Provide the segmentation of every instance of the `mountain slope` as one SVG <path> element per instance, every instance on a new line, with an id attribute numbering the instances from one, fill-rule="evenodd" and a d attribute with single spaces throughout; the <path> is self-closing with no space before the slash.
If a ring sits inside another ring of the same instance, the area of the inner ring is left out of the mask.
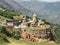
<path id="1" fill-rule="evenodd" d="M 17 12 L 21 12 L 25 14 L 30 14 L 28 15 L 32 14 L 32 11 L 29 10 L 23 7 L 17 3 L 13 0 L 4 0 L 6 1 L 2 0 L 4 1 L 0 1 L 0 7 L 3 7 L 7 9 L 13 10 Z"/>
<path id="2" fill-rule="evenodd" d="M 39 1 L 35 2 L 24 2 L 26 1 L 18 2 L 20 1 L 16 2 L 17 0 L 16 1 L 12 0 L 7 0 L 3 1 L 5 0 L 0 0 L 0 7 L 3 7 L 7 9 L 13 10 L 17 12 L 21 12 L 27 15 L 31 16 L 34 12 L 37 13 L 38 17 L 43 18 L 41 19 L 46 19 L 48 21 L 52 23 L 55 23 L 60 24 L 60 2 L 37 2 Z"/>
<path id="3" fill-rule="evenodd" d="M 31 10 L 32 11 L 37 13 L 38 14 L 38 18 L 39 17 L 46 19 L 46 20 L 51 22 L 54 23 L 60 24 L 60 2 L 37 2 L 39 1 L 35 2 L 30 2 L 26 1 L 28 2 L 18 2 L 19 4 L 23 6 L 23 7 Z"/>

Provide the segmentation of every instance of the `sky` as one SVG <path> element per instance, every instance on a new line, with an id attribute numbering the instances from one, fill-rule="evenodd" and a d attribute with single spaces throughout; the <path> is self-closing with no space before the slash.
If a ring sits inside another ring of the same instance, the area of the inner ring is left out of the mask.
<path id="1" fill-rule="evenodd" d="M 60 1 L 60 0 L 22 0 L 23 1 L 42 1 L 49 2 L 53 2 Z M 21 1 L 21 0 L 20 0 L 20 1 Z"/>
<path id="2" fill-rule="evenodd" d="M 40 0 L 42 1 L 53 2 L 60 1 L 60 0 Z"/>

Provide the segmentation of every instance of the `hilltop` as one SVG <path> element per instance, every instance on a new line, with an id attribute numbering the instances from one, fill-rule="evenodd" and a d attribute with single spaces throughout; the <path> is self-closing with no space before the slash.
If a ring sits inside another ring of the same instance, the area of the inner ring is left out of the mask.
<path id="1" fill-rule="evenodd" d="M 20 45 L 20 44 L 23 45 L 23 44 L 26 45 L 27 44 L 27 45 L 31 45 L 31 44 L 34 45 L 37 44 L 37 45 L 41 44 L 41 45 L 43 45 L 45 44 L 48 45 L 48 44 L 51 44 L 48 42 L 48 43 L 45 43 L 45 42 L 44 43 L 42 42 L 42 43 L 38 43 L 38 44 L 36 43 L 34 44 L 34 42 L 30 42 L 30 41 L 27 43 L 28 40 L 27 41 L 25 41 L 24 40 L 22 41 L 22 40 L 18 40 L 19 39 L 19 36 L 15 36 L 14 33 L 9 32 L 9 28 L 8 31 L 5 28 L 4 26 L 0 26 L 0 32 L 1 34 L 0 34 L 0 38 L 2 38 L 0 44 L 1 44 L 2 41 L 2 45 L 6 44 L 9 45 L 9 44 L 13 45 L 15 43 Z M 1 20 L 3 20 L 4 19 L 5 20 L 7 18 L 7 20 L 9 19 L 9 20 L 12 20 L 14 19 L 17 20 L 17 19 L 21 19 L 23 16 L 25 16 L 24 14 L 21 14 L 21 13 L 17 13 L 13 11 L 10 11 L 10 10 L 5 10 L 6 9 L 0 8 L 0 18 L 1 18 Z M 50 24 L 49 22 L 44 21 L 45 23 L 44 25 L 42 25 L 43 27 L 48 27 L 51 26 L 52 24 Z M 32 30 L 33 29 L 33 30 L 36 30 L 37 29 L 37 30 L 40 30 L 41 29 L 41 30 L 45 30 L 46 28 L 43 29 L 43 28 L 35 27 L 35 28 L 33 28 L 31 27 L 31 29 L 30 28 L 27 29 Z M 28 17 L 27 19 L 31 19 L 31 17 Z M 56 34 L 59 35 L 59 33 Z M 20 18 L 18 18 L 19 16 Z M 59 30 L 57 32 L 60 31 Z M 15 17 L 13 18 L 13 17 Z M 15 41 L 17 41 L 15 42 Z M 34 14 L 35 15 L 35 14 Z M 20 16 L 21 16 L 21 17 Z M 17 17 L 17 18 L 16 17 Z M 3 21 L 2 21 L 3 22 Z M 55 26 L 55 25 L 54 26 Z M 2 36 L 3 35 L 3 36 Z M 2 38 L 3 37 L 3 38 Z M 58 37 L 57 38 L 58 38 Z M 55 43 L 54 44 L 55 44 Z"/>

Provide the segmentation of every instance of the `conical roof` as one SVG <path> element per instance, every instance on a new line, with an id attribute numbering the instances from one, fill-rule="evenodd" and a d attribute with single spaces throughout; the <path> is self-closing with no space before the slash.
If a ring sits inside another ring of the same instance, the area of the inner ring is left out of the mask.
<path id="1" fill-rule="evenodd" d="M 33 17 L 37 17 L 36 12 L 35 14 L 34 12 Z"/>

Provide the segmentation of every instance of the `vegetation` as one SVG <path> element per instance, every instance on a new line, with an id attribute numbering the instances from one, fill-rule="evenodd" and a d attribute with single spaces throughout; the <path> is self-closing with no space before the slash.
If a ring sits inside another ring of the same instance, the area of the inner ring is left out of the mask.
<path id="1" fill-rule="evenodd" d="M 0 40 L 1 38 L 0 44 L 4 45 L 4 44 L 8 45 L 12 44 L 11 45 L 17 44 L 15 45 L 51 45 L 52 44 L 57 45 L 53 42 L 46 42 L 48 43 L 45 42 L 37 43 L 26 40 L 25 41 L 21 40 L 17 40 L 13 38 L 9 37 L 11 38 L 7 38 L 10 36 L 6 37 L 5 33 L 6 34 L 5 28 L 1 26 L 0 27 L 0 34 L 1 32 L 0 36 Z M 58 35 L 60 35 L 59 31 L 60 33 L 59 29 L 60 30 L 59 26 L 60 28 L 60 25 L 55 25 L 57 26 L 56 29 L 56 41 L 58 45 L 60 44 L 60 36 Z M 6 33 L 9 35 L 10 35 L 12 34 Z M 8 40 L 10 43 L 7 43 Z"/>
<path id="2" fill-rule="evenodd" d="M 12 45 L 16 44 L 14 45 L 49 45 L 54 44 L 55 45 L 55 43 L 47 42 L 48 43 L 45 42 L 37 43 L 26 40 L 25 41 L 21 40 L 17 40 L 10 38 L 9 39 L 11 43 L 7 44 L 10 45 L 8 44 Z"/>
<path id="3" fill-rule="evenodd" d="M 5 45 L 6 43 L 10 43 L 9 42 L 6 35 L 4 34 L 5 30 L 4 32 L 5 28 L 2 26 L 0 26 L 0 43 L 1 45 Z"/>
<path id="4" fill-rule="evenodd" d="M 13 16 L 18 16 L 23 14 L 21 12 L 20 14 L 13 11 L 2 9 L 4 8 L 0 8 L 0 16 L 7 17 L 5 18 L 13 19 Z"/>
<path id="5" fill-rule="evenodd" d="M 13 19 L 18 20 L 18 19 L 22 19 L 24 15 L 16 16 L 18 15 L 14 16 L 13 15 Z"/>
<path id="6" fill-rule="evenodd" d="M 11 45 L 14 45 L 14 43 L 17 43 L 17 45 L 19 44 L 19 45 L 51 45 L 51 44 L 49 44 L 49 42 L 46 43 L 45 41 L 44 43 L 34 43 L 34 42 L 30 42 L 30 41 L 22 41 L 22 40 L 19 40 L 18 41 L 16 39 L 19 39 L 19 36 L 14 36 L 15 35 L 7 31 L 4 26 L 0 26 L 0 43 L 1 45 L 7 44 L 7 42 L 12 42 L 7 45 L 11 44 Z M 21 14 L 21 13 L 20 14 L 13 11 L 10 11 L 0 8 L 0 20 L 8 19 L 9 18 L 9 19 L 13 19 L 14 18 L 14 19 L 19 19 L 23 17 Z M 59 44 L 60 43 L 60 25 L 56 25 L 54 24 L 54 25 L 48 22 L 47 22 L 45 20 L 43 20 L 45 22 L 45 24 L 49 24 L 45 26 L 45 27 L 47 26 L 48 27 L 51 25 L 53 27 L 53 26 L 57 26 L 55 28 L 56 29 L 56 41 Z M 29 28 L 29 27 L 27 27 L 28 30 L 37 30 L 38 29 L 38 30 L 43 28 L 37 27 L 33 29 L 33 28 Z M 11 38 L 11 37 L 14 37 L 14 39 Z M 27 18 L 31 18 L 27 16 Z M 4 17 L 6 17 L 4 18 Z M 10 38 L 9 37 L 10 37 Z M 12 44 L 13 43 L 13 44 Z"/>
<path id="7" fill-rule="evenodd" d="M 57 25 L 56 28 L 56 37 L 57 43 L 59 43 L 60 45 L 60 25 Z"/>
<path id="8" fill-rule="evenodd" d="M 6 19 L 9 19 L 2 16 L 0 16 L 0 22 L 4 22 Z"/>

